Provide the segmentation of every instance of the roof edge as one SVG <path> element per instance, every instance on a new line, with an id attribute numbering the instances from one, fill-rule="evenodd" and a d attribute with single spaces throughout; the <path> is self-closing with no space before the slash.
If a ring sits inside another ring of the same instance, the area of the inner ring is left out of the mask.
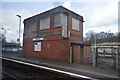
<path id="1" fill-rule="evenodd" d="M 32 16 L 28 18 L 24 19 L 23 23 L 28 20 L 42 14 L 47 13 L 57 8 L 61 8 L 66 10 L 76 15 L 81 17 L 82 18 L 82 22 L 86 22 L 84 21 L 82 16 L 66 8 L 60 5 L 61 6 L 58 6 L 49 10 L 47 10 L 43 12 Z"/>

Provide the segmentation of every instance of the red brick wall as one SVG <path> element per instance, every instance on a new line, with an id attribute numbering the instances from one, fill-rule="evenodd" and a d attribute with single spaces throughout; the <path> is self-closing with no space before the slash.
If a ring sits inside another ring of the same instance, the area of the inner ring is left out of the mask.
<path id="1" fill-rule="evenodd" d="M 84 54 L 83 58 L 84 56 L 83 61 L 85 63 L 90 59 L 92 58 L 91 49 L 91 47 L 89 46 L 84 46 Z"/>
<path id="2" fill-rule="evenodd" d="M 86 58 L 90 56 L 91 56 L 91 47 L 89 46 L 84 46 L 84 58 Z"/>
<path id="3" fill-rule="evenodd" d="M 32 54 L 33 49 L 33 45 L 32 47 L 33 43 L 31 38 L 26 38 L 28 39 L 24 39 L 23 52 L 23 56 L 29 56 L 30 54 L 31 52 Z"/>
<path id="4" fill-rule="evenodd" d="M 78 45 L 73 45 L 73 62 L 76 63 L 80 63 L 80 46 Z"/>
<path id="5" fill-rule="evenodd" d="M 82 36 L 83 36 L 83 22 L 80 21 L 80 31 L 73 30 L 72 27 L 72 16 L 68 16 L 68 29 L 71 31 L 69 32 L 75 35 Z M 70 36 L 70 40 L 72 41 L 76 41 L 83 42 L 83 38 L 72 36 Z"/>
<path id="6" fill-rule="evenodd" d="M 24 39 L 25 43 L 24 49 L 26 49 L 24 52 L 24 56 L 28 56 L 39 57 L 49 59 L 61 61 L 69 62 L 69 47 L 70 45 L 68 40 L 64 40 L 60 39 L 62 40 L 59 39 L 59 35 L 53 35 L 55 36 L 51 36 L 47 37 L 45 41 L 41 41 L 42 47 L 41 46 L 42 51 L 38 52 L 35 52 L 34 49 L 34 41 L 33 43 L 32 39 Z M 56 40 L 51 40 L 55 38 L 56 38 Z"/>

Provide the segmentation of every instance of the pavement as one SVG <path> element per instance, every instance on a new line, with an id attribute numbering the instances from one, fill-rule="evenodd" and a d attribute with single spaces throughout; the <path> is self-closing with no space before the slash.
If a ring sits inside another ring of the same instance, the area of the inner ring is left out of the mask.
<path id="1" fill-rule="evenodd" d="M 73 63 L 63 62 L 46 59 L 33 57 L 24 57 L 20 55 L 13 53 L 15 54 L 11 53 L 3 53 L 2 56 L 4 57 L 20 60 L 25 61 L 31 63 L 33 63 L 41 65 L 48 67 L 57 69 L 73 73 L 86 76 L 102 80 L 107 80 L 105 79 L 109 80 L 119 80 L 120 78 L 118 79 L 118 71 L 111 69 L 113 70 L 109 69 L 104 69 L 96 68 L 92 67 L 92 65 L 75 64 Z"/>

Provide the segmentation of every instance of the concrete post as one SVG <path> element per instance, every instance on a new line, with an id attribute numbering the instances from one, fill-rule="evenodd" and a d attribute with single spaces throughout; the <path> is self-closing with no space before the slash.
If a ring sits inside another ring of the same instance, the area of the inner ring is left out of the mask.
<path id="1" fill-rule="evenodd" d="M 116 70 L 119 70 L 119 53 L 120 55 L 119 51 L 120 53 L 119 48 L 118 46 L 117 50 L 118 48 L 116 55 Z"/>
<path id="2" fill-rule="evenodd" d="M 84 46 L 80 46 L 80 64 L 83 64 L 84 52 Z"/>
<path id="3" fill-rule="evenodd" d="M 93 48 L 93 67 L 97 67 L 97 59 L 96 52 L 96 48 Z"/>
<path id="4" fill-rule="evenodd" d="M 113 67 L 116 67 L 116 60 L 115 51 L 113 47 L 111 47 L 111 52 L 113 60 Z"/>
<path id="5" fill-rule="evenodd" d="M 0 57 L 2 57 L 2 35 L 0 35 Z M 2 59 L 0 59 L 0 80 L 2 80 Z"/>
<path id="6" fill-rule="evenodd" d="M 70 50 L 70 63 L 74 62 L 73 61 L 72 58 L 73 54 L 72 56 L 73 52 L 73 47 L 71 45 Z"/>

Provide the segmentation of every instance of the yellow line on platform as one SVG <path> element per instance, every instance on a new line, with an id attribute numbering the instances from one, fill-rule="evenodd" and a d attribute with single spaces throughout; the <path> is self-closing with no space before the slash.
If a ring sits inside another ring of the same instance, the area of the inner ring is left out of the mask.
<path id="1" fill-rule="evenodd" d="M 28 60 L 26 61 L 28 61 L 36 63 L 40 63 L 38 61 Z"/>
<path id="2" fill-rule="evenodd" d="M 31 62 L 38 63 L 40 62 L 36 61 L 26 59 L 13 57 L 12 58 L 20 60 L 30 61 Z"/>
<path id="3" fill-rule="evenodd" d="M 103 76 L 114 78 L 119 78 L 117 76 L 107 75 L 108 74 L 99 73 L 88 71 L 83 70 L 79 69 L 72 68 L 68 67 L 55 65 L 53 64 L 46 63 L 42 63 L 40 64 L 44 64 L 52 66 L 60 67 L 61 68 L 73 70 L 83 72 L 93 74 Z"/>

